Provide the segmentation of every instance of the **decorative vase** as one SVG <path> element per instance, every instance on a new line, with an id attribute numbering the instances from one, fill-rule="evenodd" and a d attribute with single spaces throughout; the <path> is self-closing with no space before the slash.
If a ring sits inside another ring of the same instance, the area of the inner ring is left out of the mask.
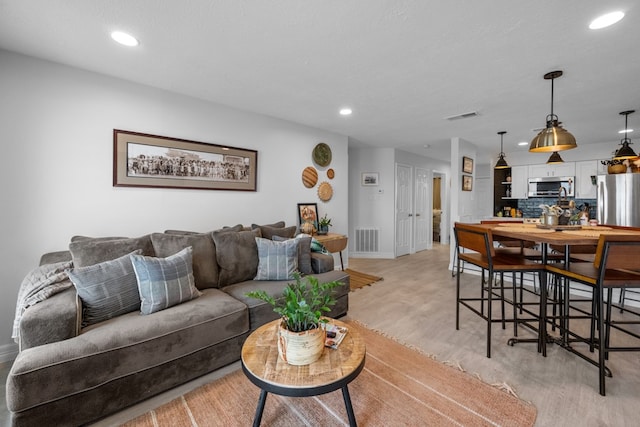
<path id="1" fill-rule="evenodd" d="M 287 329 L 280 323 L 278 329 L 278 352 L 281 358 L 290 365 L 307 365 L 312 363 L 319 359 L 323 352 L 325 344 L 325 330 L 321 327 L 301 332 L 292 332 Z"/>
<path id="2" fill-rule="evenodd" d="M 615 164 L 613 165 L 608 165 L 608 173 L 611 174 L 615 174 L 626 173 L 627 169 L 627 166 L 623 164 Z"/>
<path id="3" fill-rule="evenodd" d="M 325 225 L 319 225 L 318 228 L 317 234 L 320 235 L 326 235 L 328 232 L 329 227 Z"/>
<path id="4" fill-rule="evenodd" d="M 307 234 L 312 235 L 314 231 L 314 226 L 312 222 L 310 221 L 305 221 L 305 222 L 301 224 L 300 229 L 301 232 Z"/>

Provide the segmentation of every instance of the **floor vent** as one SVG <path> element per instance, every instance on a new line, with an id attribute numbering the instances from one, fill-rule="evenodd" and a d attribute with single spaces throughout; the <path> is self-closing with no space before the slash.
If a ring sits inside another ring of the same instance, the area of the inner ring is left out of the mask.
<path id="1" fill-rule="evenodd" d="M 375 228 L 356 228 L 355 231 L 355 252 L 379 252 L 379 229 Z"/>

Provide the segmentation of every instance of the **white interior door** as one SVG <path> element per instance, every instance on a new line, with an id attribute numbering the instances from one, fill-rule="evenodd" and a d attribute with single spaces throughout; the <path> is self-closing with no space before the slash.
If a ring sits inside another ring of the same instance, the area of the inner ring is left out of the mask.
<path id="1" fill-rule="evenodd" d="M 415 175 L 415 199 L 414 208 L 415 226 L 414 239 L 416 252 L 430 248 L 431 238 L 431 222 L 429 213 L 431 201 L 430 186 L 430 175 L 427 170 L 420 168 L 416 168 Z"/>
<path id="2" fill-rule="evenodd" d="M 398 164 L 396 167 L 396 190 L 395 194 L 396 202 L 396 211 L 395 256 L 409 255 L 411 247 L 412 223 L 412 214 L 411 210 L 412 202 L 411 198 L 412 194 L 411 189 L 411 185 L 412 167 Z"/>

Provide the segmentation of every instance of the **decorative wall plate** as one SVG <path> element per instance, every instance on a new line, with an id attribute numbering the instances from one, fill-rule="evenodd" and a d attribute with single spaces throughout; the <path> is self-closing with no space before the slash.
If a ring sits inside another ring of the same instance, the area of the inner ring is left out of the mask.
<path id="1" fill-rule="evenodd" d="M 330 200 L 332 198 L 333 192 L 332 186 L 327 182 L 321 182 L 318 188 L 318 195 L 320 199 L 320 200 L 325 202 Z"/>
<path id="2" fill-rule="evenodd" d="M 327 166 L 331 163 L 332 155 L 330 147 L 325 143 L 320 143 L 315 146 L 312 155 L 313 155 L 313 159 L 318 165 L 323 167 Z"/>
<path id="3" fill-rule="evenodd" d="M 333 169 L 331 168 L 327 170 L 327 175 L 329 179 L 333 179 L 335 175 L 335 173 Z"/>
<path id="4" fill-rule="evenodd" d="M 308 166 L 303 170 L 302 175 L 302 181 L 305 187 L 310 188 L 314 187 L 316 185 L 318 178 L 318 174 L 315 168 L 311 166 Z"/>

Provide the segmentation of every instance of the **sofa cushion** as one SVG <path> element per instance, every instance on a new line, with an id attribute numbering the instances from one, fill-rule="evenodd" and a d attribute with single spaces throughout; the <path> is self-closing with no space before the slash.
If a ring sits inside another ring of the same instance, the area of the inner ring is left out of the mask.
<path id="1" fill-rule="evenodd" d="M 130 258 L 130 253 L 116 259 L 84 267 L 77 267 L 68 271 L 69 277 L 74 285 L 78 295 L 82 302 L 82 326 L 85 327 L 130 312 L 140 310 L 140 301 L 136 276 Z M 141 250 L 136 250 L 132 254 L 139 254 Z"/>
<path id="2" fill-rule="evenodd" d="M 251 229 L 253 229 L 258 228 L 263 226 L 275 228 L 284 228 L 285 226 L 285 221 L 278 221 L 278 222 L 271 224 L 260 225 L 254 224 L 251 225 Z"/>
<path id="3" fill-rule="evenodd" d="M 134 238 L 110 240 L 104 240 L 100 238 L 71 242 L 69 246 L 75 267 L 84 267 L 119 258 L 132 252 L 138 249 L 142 250 L 142 255 L 151 256 L 155 255 L 150 235 L 146 235 L 138 238 Z"/>
<path id="4" fill-rule="evenodd" d="M 273 237 L 276 236 L 287 238 L 294 238 L 297 228 L 296 226 L 277 228 L 279 227 L 263 226 L 258 226 L 252 225 L 252 229 L 260 229 L 262 237 L 273 241 Z"/>
<path id="5" fill-rule="evenodd" d="M 151 238 L 155 254 L 159 257 L 167 257 L 178 252 L 187 247 L 192 247 L 193 251 L 192 255 L 193 259 L 193 273 L 196 287 L 199 289 L 214 288 L 218 288 L 218 275 L 219 275 L 215 248 L 211 234 L 198 234 L 182 235 L 158 233 L 152 233 Z"/>
<path id="6" fill-rule="evenodd" d="M 298 271 L 303 274 L 313 274 L 314 272 L 312 268 L 311 255 L 311 236 L 304 234 L 298 234 L 295 238 L 298 242 Z M 273 241 L 284 241 L 288 239 L 278 236 L 273 236 Z"/>
<path id="7" fill-rule="evenodd" d="M 108 402 L 112 400 L 122 401 L 124 405 L 129 398 L 129 405 L 159 392 L 157 384 L 168 385 L 167 389 L 206 373 L 201 367 L 214 365 L 214 369 L 221 366 L 217 361 L 227 364 L 240 359 L 240 346 L 234 341 L 245 336 L 249 326 L 246 305 L 217 289 L 205 289 L 201 297 L 146 317 L 132 312 L 86 328 L 78 337 L 50 344 L 45 348 L 27 349 L 19 354 L 7 379 L 7 408 L 13 411 L 27 411 L 38 406 L 61 407 L 65 405 L 72 413 L 74 408 L 67 406 L 69 402 L 95 402 L 96 412 L 103 415 L 114 409 Z M 85 425 L 88 419 L 77 422 L 68 421 L 75 418 L 69 413 L 65 425 Z M 151 370 L 159 377 L 154 379 L 144 375 Z M 51 422 L 37 425 L 57 425 Z M 95 390 L 102 390 L 96 397 Z M 120 387 L 110 387 L 114 383 Z M 234 342 L 233 348 L 227 345 Z"/>
<path id="8" fill-rule="evenodd" d="M 290 239 L 283 241 L 275 241 L 262 238 L 255 238 L 258 251 L 258 266 L 257 273 L 254 280 L 284 280 L 293 279 L 293 274 L 298 270 L 298 241 L 294 239 Z"/>
<path id="9" fill-rule="evenodd" d="M 247 280 L 251 280 L 256 276 L 258 264 L 258 258 L 257 245 L 255 241 L 255 237 L 261 237 L 260 229 L 250 231 L 230 232 L 213 232 L 212 234 L 216 249 L 216 257 L 219 269 L 219 286 L 221 287 Z"/>
<path id="10" fill-rule="evenodd" d="M 198 297 L 200 293 L 196 287 L 192 267 L 192 247 L 187 247 L 179 252 L 166 258 L 147 257 L 140 255 L 131 255 L 131 260 L 135 272 L 141 302 L 140 311 L 144 314 L 150 314 Z"/>

